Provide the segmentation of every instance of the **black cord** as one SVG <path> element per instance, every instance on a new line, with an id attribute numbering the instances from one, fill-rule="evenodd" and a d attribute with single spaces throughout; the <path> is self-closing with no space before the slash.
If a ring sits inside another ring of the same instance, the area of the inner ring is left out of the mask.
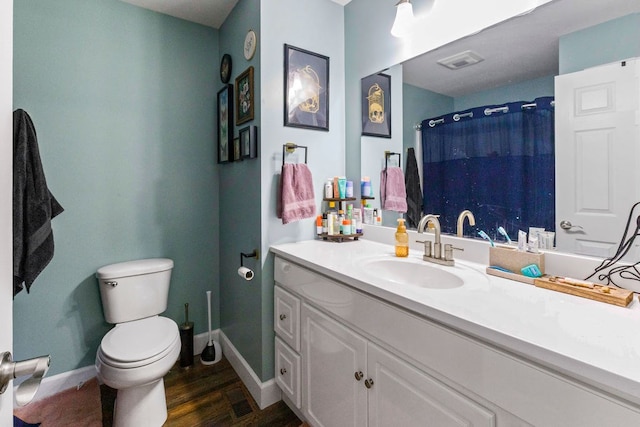
<path id="1" fill-rule="evenodd" d="M 611 257 L 604 260 L 599 266 L 595 268 L 594 272 L 584 280 L 588 280 L 596 274 L 613 266 L 627 255 L 630 249 L 632 248 L 636 238 L 640 235 L 640 215 L 637 217 L 635 229 L 628 238 L 631 222 L 634 217 L 634 209 L 640 205 L 639 201 L 632 206 L 625 227 L 625 231 L 622 237 L 616 253 Z M 614 281 L 612 276 L 617 275 L 624 279 L 640 281 L 640 272 L 637 268 L 640 262 L 632 265 L 613 267 L 606 273 L 597 276 L 600 281 L 606 281 L 608 285 L 612 285 L 619 287 Z"/>

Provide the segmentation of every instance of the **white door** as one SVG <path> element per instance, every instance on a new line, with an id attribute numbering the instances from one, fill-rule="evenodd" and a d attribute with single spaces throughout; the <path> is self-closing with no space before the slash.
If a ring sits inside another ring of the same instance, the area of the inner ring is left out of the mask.
<path id="1" fill-rule="evenodd" d="M 12 279 L 13 275 L 12 246 L 12 156 L 13 139 L 12 130 L 12 78 L 13 32 L 13 0 L 0 0 L 0 7 L 0 353 L 12 350 L 12 304 L 13 290 Z M 13 396 L 11 384 L 0 397 L 0 426 L 6 426 L 13 425 L 12 417 L 13 409 Z"/>
<path id="2" fill-rule="evenodd" d="M 368 349 L 368 374 L 374 385 L 369 389 L 369 427 L 399 426 L 436 427 L 482 426 L 487 427 L 495 426 L 495 415 L 490 411 L 381 348 L 370 343 Z"/>
<path id="3" fill-rule="evenodd" d="M 311 425 L 318 427 L 354 427 L 367 425 L 367 392 L 364 384 L 366 379 L 366 340 L 310 306 L 303 304 L 302 311 L 303 409 L 305 416 Z"/>
<path id="4" fill-rule="evenodd" d="M 558 249 L 571 252 L 605 258 L 615 254 L 618 244 L 623 235 L 629 212 L 634 203 L 640 200 L 640 174 L 637 166 L 640 138 L 638 122 L 640 90 L 638 80 L 638 59 L 633 59 L 604 65 L 573 73 L 557 76 L 555 80 L 556 113 L 556 236 Z"/>

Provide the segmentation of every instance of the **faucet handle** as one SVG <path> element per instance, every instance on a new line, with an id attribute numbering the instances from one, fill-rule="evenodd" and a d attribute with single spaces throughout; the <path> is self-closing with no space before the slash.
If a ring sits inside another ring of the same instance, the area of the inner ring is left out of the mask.
<path id="1" fill-rule="evenodd" d="M 429 257 L 431 257 L 432 250 L 431 249 L 431 241 L 427 240 L 423 241 L 416 241 L 416 243 L 422 243 L 424 246 L 424 256 Z"/>
<path id="2" fill-rule="evenodd" d="M 465 251 L 464 250 L 463 248 L 454 247 L 452 244 L 445 244 L 444 247 L 444 259 L 447 261 L 452 261 L 453 259 L 453 250 Z"/>

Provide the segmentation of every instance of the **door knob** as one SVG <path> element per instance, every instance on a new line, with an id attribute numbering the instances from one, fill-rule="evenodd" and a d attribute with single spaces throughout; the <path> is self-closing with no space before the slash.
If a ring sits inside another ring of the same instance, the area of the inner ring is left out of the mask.
<path id="1" fill-rule="evenodd" d="M 18 386 L 15 395 L 16 402 L 19 406 L 23 406 L 29 403 L 35 395 L 43 378 L 49 369 L 50 365 L 50 356 L 44 356 L 17 362 L 12 362 L 11 352 L 4 352 L 0 354 L 0 394 L 4 393 L 7 388 L 10 381 L 16 378 L 29 375 L 30 377 Z"/>
<path id="2" fill-rule="evenodd" d="M 583 227 L 578 225 L 573 225 L 570 221 L 566 220 L 562 220 L 560 223 L 560 227 L 565 230 L 571 230 L 572 228 L 576 228 L 583 229 Z"/>

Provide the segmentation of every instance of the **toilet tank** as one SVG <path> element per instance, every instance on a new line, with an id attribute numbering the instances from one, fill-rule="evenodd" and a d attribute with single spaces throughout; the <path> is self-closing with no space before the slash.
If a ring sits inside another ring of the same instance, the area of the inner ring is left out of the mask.
<path id="1" fill-rule="evenodd" d="M 168 296 L 171 274 L 174 264 L 171 259 L 161 258 L 155 258 L 130 261 L 103 266 L 97 270 L 96 276 L 98 280 L 104 315 L 106 321 L 113 324 L 136 320 L 157 315 L 165 311 L 167 307 Z"/>

